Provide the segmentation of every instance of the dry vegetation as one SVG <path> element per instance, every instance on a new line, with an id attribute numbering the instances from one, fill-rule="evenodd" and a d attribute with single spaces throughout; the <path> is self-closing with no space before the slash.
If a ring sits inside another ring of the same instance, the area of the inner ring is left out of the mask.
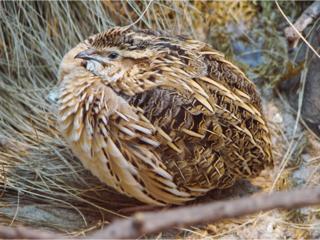
<path id="1" fill-rule="evenodd" d="M 89 172 L 85 171 L 79 161 L 73 157 L 71 152 L 65 145 L 56 128 L 55 119 L 55 106 L 48 100 L 48 94 L 55 86 L 59 62 L 66 51 L 91 34 L 102 31 L 113 25 L 127 25 L 133 22 L 149 7 L 136 26 L 169 31 L 181 34 L 186 34 L 210 43 L 245 70 L 248 76 L 257 83 L 263 97 L 265 111 L 273 134 L 275 169 L 267 171 L 253 181 L 253 186 L 247 183 L 240 183 L 232 189 L 224 192 L 214 192 L 200 201 L 244 195 L 260 190 L 269 191 L 277 189 L 290 189 L 300 186 L 319 184 L 320 150 L 319 138 L 305 125 L 301 118 L 301 108 L 308 68 L 307 59 L 300 65 L 293 62 L 304 44 L 299 44 L 296 56 L 288 57 L 288 46 L 282 30 L 288 25 L 279 12 L 275 4 L 271 2 L 205 2 L 155 1 L 148 5 L 147 1 L 112 2 L 108 1 L 94 2 L 89 1 L 59 2 L 0 2 L 0 182 L 1 186 L 0 201 L 0 222 L 6 225 L 30 225 L 34 227 L 41 227 L 77 236 L 82 235 L 89 231 L 100 228 L 116 216 L 124 216 L 128 208 L 140 204 L 133 200 L 122 197 L 98 182 Z M 246 217 L 222 221 L 213 225 L 199 226 L 162 233 L 158 237 L 181 237 L 272 238 L 298 238 L 319 237 L 319 208 L 305 208 L 300 210 L 288 211 L 273 211 Z M 297 111 L 290 107 L 285 98 L 275 87 L 281 82 L 301 73 L 300 86 L 297 91 L 299 100 Z M 281 7 L 291 20 L 295 20 L 309 3 L 281 2 Z M 309 38 L 319 27 L 319 20 L 306 31 Z"/>

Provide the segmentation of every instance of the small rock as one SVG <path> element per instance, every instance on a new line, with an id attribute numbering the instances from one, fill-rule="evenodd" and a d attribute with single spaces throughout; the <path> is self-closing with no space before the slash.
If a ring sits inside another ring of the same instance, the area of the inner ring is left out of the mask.
<path id="1" fill-rule="evenodd" d="M 272 120 L 275 124 L 276 123 L 281 124 L 283 122 L 283 118 L 281 114 L 280 113 L 276 113 Z"/>

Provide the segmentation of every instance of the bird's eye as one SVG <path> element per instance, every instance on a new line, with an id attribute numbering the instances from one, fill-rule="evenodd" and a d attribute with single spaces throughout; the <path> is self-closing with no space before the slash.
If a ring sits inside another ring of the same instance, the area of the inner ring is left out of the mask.
<path id="1" fill-rule="evenodd" d="M 111 52 L 108 56 L 108 58 L 112 60 L 116 59 L 119 55 L 117 52 Z"/>

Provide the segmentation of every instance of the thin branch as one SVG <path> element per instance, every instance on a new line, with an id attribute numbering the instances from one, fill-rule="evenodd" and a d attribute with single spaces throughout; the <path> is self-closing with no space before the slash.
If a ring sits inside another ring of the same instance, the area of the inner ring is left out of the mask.
<path id="1" fill-rule="evenodd" d="M 117 220 L 109 225 L 104 229 L 96 232 L 84 239 L 128 239 L 141 237 L 141 235 L 155 233 L 175 227 L 184 227 L 198 224 L 211 223 L 221 219 L 237 217 L 262 211 L 265 211 L 277 208 L 290 209 L 320 204 L 320 187 L 283 192 L 279 192 L 259 194 L 234 200 L 223 201 L 208 203 L 192 206 L 181 207 L 169 210 L 135 214 L 131 219 L 121 220 Z M 31 228 L 19 227 L 0 227 L 0 238 L 9 239 L 19 239 L 23 238 L 32 239 L 65 239 L 67 236 L 45 231 L 39 231 Z"/>
<path id="2" fill-rule="evenodd" d="M 3 239 L 61 239 L 65 238 L 64 236 L 59 234 L 47 231 L 42 231 L 27 227 L 10 227 L 0 226 L 0 238 Z"/>
<path id="3" fill-rule="evenodd" d="M 320 2 L 315 1 L 315 2 L 308 7 L 297 20 L 293 25 L 295 29 L 291 26 L 288 27 L 284 30 L 286 38 L 291 42 L 295 42 L 296 41 L 300 38 L 296 31 L 301 32 L 310 24 L 320 16 Z"/>
<path id="4" fill-rule="evenodd" d="M 316 1 L 307 8 L 294 24 L 292 24 L 279 5 L 277 1 L 275 1 L 276 4 L 279 10 L 290 26 L 285 29 L 285 34 L 288 40 L 296 45 L 300 37 L 303 40 L 307 46 L 311 49 L 318 58 L 320 58 L 319 54 L 313 47 L 304 37 L 301 33 L 305 28 L 317 18 L 319 17 L 320 13 L 320 2 Z"/>
<path id="5" fill-rule="evenodd" d="M 119 220 L 109 225 L 106 229 L 98 231 L 87 238 L 91 239 L 105 239 L 109 238 L 116 239 L 126 239 L 137 238 L 145 234 L 157 233 L 158 232 L 175 227 L 184 227 L 198 224 L 211 223 L 221 219 L 237 217 L 262 211 L 265 211 L 277 208 L 290 209 L 318 204 L 320 204 L 320 188 L 315 188 L 313 189 L 304 189 L 287 192 L 277 192 L 269 194 L 261 194 L 254 196 L 246 197 L 234 200 L 223 201 L 204 204 L 193 206 L 180 207 L 175 209 L 170 210 L 136 214 L 133 218 L 125 220 Z"/>

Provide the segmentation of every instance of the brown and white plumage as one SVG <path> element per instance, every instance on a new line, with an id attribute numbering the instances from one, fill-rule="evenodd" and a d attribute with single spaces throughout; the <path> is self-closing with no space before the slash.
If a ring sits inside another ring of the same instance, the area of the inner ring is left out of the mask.
<path id="1" fill-rule="evenodd" d="M 113 28 L 105 32 L 93 36 L 67 54 L 61 64 L 60 71 L 59 122 L 61 131 L 75 154 L 89 170 L 101 180 L 118 191 L 149 204 L 180 204 L 201 195 L 214 188 L 225 188 L 231 186 L 237 179 L 257 176 L 266 166 L 272 165 L 271 146 L 267 124 L 263 116 L 259 97 L 253 83 L 235 66 L 226 60 L 223 55 L 204 43 L 182 37 L 176 37 L 148 30 L 134 30 L 126 28 Z"/>

